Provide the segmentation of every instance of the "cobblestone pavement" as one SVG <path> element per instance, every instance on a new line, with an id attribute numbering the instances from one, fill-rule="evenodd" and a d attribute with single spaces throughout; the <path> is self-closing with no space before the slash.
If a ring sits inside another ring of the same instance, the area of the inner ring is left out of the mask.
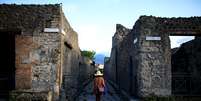
<path id="1" fill-rule="evenodd" d="M 101 96 L 101 101 L 121 101 L 121 99 L 118 94 L 118 92 L 116 92 L 114 88 L 108 83 L 106 81 L 106 87 L 105 91 L 106 90 L 102 97 Z M 79 96 L 77 101 L 95 101 L 95 95 L 93 93 L 93 82 L 90 82 L 83 90 L 83 91 L 80 96 Z"/>

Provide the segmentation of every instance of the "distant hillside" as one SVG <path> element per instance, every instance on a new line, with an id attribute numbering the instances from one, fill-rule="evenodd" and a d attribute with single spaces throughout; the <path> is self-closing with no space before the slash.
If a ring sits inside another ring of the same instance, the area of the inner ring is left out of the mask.
<path id="1" fill-rule="evenodd" d="M 96 54 L 95 57 L 95 63 L 98 64 L 104 64 L 104 59 L 105 55 L 103 54 Z"/>

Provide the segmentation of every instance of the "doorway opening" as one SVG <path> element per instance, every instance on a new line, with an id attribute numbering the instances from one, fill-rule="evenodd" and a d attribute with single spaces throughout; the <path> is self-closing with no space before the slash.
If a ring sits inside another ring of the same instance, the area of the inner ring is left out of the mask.
<path id="1" fill-rule="evenodd" d="M 1 55 L 2 53 L 1 58 L 2 58 L 0 62 L 1 63 L 0 70 L 1 68 L 0 73 L 0 99 L 4 99 L 9 97 L 9 91 L 14 90 L 15 88 L 15 34 L 20 32 L 3 31 L 0 31 L 0 36 L 1 34 L 0 41 L 0 46 L 2 47 L 1 50 Z"/>
<path id="2" fill-rule="evenodd" d="M 175 95 L 181 95 L 190 96 L 201 95 L 201 66 L 201 37 L 199 36 L 172 36 L 170 37 L 171 43 L 171 53 L 172 79 L 172 94 Z"/>

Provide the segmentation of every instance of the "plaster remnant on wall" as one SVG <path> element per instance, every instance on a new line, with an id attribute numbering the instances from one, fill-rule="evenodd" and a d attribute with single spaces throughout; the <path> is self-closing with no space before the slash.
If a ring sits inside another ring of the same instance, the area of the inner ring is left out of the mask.
<path id="1" fill-rule="evenodd" d="M 154 41 L 154 40 L 158 41 L 162 39 L 161 38 L 160 36 L 146 36 L 146 40 L 150 41 Z"/>

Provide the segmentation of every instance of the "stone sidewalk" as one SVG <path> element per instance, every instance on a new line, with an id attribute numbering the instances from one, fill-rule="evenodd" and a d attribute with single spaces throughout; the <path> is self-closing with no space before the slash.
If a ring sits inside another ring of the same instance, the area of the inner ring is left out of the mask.
<path id="1" fill-rule="evenodd" d="M 103 94 L 101 101 L 122 101 L 120 97 L 119 98 L 119 93 L 108 83 L 106 81 L 106 89 L 105 94 Z M 95 101 L 95 95 L 93 93 L 93 82 L 90 82 L 83 90 L 83 91 L 78 98 L 77 101 Z"/>

